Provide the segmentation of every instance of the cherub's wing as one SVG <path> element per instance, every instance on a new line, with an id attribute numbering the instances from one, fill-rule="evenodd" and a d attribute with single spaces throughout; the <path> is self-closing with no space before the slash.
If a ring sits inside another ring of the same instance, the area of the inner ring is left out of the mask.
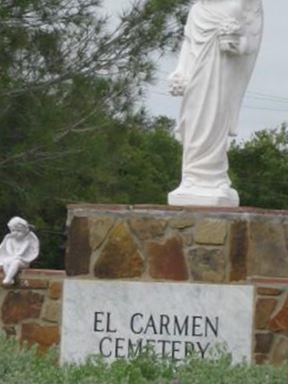
<path id="1" fill-rule="evenodd" d="M 0 267 L 3 266 L 3 265 L 7 259 L 9 255 L 8 251 L 7 250 L 7 240 L 9 235 L 6 235 L 0 245 Z"/>
<path id="2" fill-rule="evenodd" d="M 22 256 L 23 261 L 30 263 L 32 262 L 38 257 L 39 253 L 40 244 L 39 240 L 35 234 L 31 231 L 27 236 L 28 244 L 28 246 Z"/>

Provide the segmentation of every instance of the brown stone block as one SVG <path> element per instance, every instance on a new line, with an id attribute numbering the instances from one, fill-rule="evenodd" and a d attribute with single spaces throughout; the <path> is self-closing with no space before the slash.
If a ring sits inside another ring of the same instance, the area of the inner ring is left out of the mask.
<path id="1" fill-rule="evenodd" d="M 90 241 L 90 245 L 92 249 L 92 251 L 94 251 L 99 248 L 102 243 L 103 243 L 112 227 L 115 221 L 116 220 L 111 217 L 107 216 L 102 216 L 94 218 L 89 218 Z"/>
<path id="2" fill-rule="evenodd" d="M 257 290 L 258 295 L 263 296 L 279 296 L 284 292 L 280 289 L 267 287 L 258 287 Z"/>
<path id="3" fill-rule="evenodd" d="M 135 234 L 140 240 L 146 240 L 150 239 L 150 240 L 160 236 L 160 237 L 164 235 L 167 225 L 167 221 L 162 219 L 157 219 L 145 217 L 136 217 L 135 218 L 131 218 L 128 222 L 132 230 Z"/>
<path id="4" fill-rule="evenodd" d="M 257 300 L 256 308 L 255 321 L 255 325 L 256 329 L 260 330 L 264 329 L 268 329 L 269 322 L 272 314 L 274 310 L 276 307 L 277 302 L 275 299 L 269 298 L 261 298 Z"/>
<path id="5" fill-rule="evenodd" d="M 60 282 L 54 281 L 55 282 L 51 282 L 49 288 L 49 298 L 55 300 L 57 300 L 61 298 L 62 297 L 63 283 L 64 282 Z"/>
<path id="6" fill-rule="evenodd" d="M 260 285 L 259 284 L 267 286 L 270 285 L 278 286 L 279 288 L 283 289 L 283 288 L 288 286 L 288 278 L 277 278 L 257 277 L 256 278 L 255 276 L 248 279 L 246 279 L 254 284 Z"/>
<path id="7" fill-rule="evenodd" d="M 267 364 L 269 361 L 269 355 L 263 354 L 259 353 L 261 354 L 255 354 L 254 359 L 255 359 L 255 363 L 259 365 Z"/>
<path id="8" fill-rule="evenodd" d="M 34 279 L 28 278 L 30 279 L 24 278 L 20 278 L 19 285 L 20 288 L 23 289 L 47 289 L 48 287 L 48 280 L 43 279 Z"/>
<path id="9" fill-rule="evenodd" d="M 128 278 L 139 277 L 142 275 L 144 268 L 144 261 L 133 238 L 125 224 L 121 223 L 114 228 L 110 234 L 106 244 L 99 258 L 96 262 L 94 270 L 95 276 L 101 278 Z"/>
<path id="10" fill-rule="evenodd" d="M 187 247 L 192 247 L 190 246 L 194 245 L 194 237 L 192 229 L 188 229 L 190 228 L 183 230 L 180 233 L 180 235 L 183 240 L 184 246 Z"/>
<path id="11" fill-rule="evenodd" d="M 256 338 L 255 353 L 268 354 L 270 352 L 273 340 L 273 334 L 271 333 L 258 333 L 257 335 L 256 333 Z"/>
<path id="12" fill-rule="evenodd" d="M 43 315 L 42 317 L 45 321 L 57 323 L 60 319 L 60 308 L 59 301 L 52 300 L 47 302 L 44 308 Z"/>
<path id="13" fill-rule="evenodd" d="M 238 281 L 245 280 L 247 275 L 247 266 L 246 266 L 248 247 L 248 229 L 247 222 L 243 221 L 236 221 L 231 225 L 230 244 L 229 258 L 230 260 L 230 281 Z"/>
<path id="14" fill-rule="evenodd" d="M 28 345 L 38 344 L 38 352 L 45 352 L 51 346 L 59 344 L 60 339 L 59 330 L 58 326 L 41 326 L 35 323 L 22 324 L 21 338 L 21 342 L 25 341 L 28 342 Z"/>
<path id="15" fill-rule="evenodd" d="M 195 218 L 194 216 L 190 214 L 191 215 L 183 214 L 179 214 L 181 215 L 177 215 L 170 219 L 169 222 L 170 227 L 174 229 L 178 229 L 182 230 L 183 229 L 190 228 L 195 225 Z"/>
<path id="16" fill-rule="evenodd" d="M 84 217 L 74 217 L 72 221 L 71 225 L 69 229 L 68 240 L 68 244 L 65 261 L 65 264 L 67 275 L 72 276 L 80 275 L 85 274 L 89 274 L 90 260 L 92 250 L 90 246 L 90 235 L 89 228 L 88 219 Z"/>
<path id="17" fill-rule="evenodd" d="M 29 269 L 24 269 L 21 273 L 21 277 L 27 279 L 25 278 L 32 279 L 38 278 L 40 279 L 44 278 L 49 280 L 55 278 L 65 278 L 67 273 L 63 270 L 59 270 L 51 269 L 53 270 L 47 269 L 37 269 L 35 268 L 31 269 L 27 268 Z"/>
<path id="18" fill-rule="evenodd" d="M 287 222 L 283 225 L 285 238 L 286 243 L 286 247 L 288 251 L 288 222 L 286 221 Z"/>
<path id="19" fill-rule="evenodd" d="M 288 255 L 283 227 L 280 223 L 275 223 L 268 221 L 254 221 L 249 224 L 249 245 L 247 262 L 248 272 L 249 276 L 280 277 L 288 277 Z"/>
<path id="20" fill-rule="evenodd" d="M 287 362 L 288 358 L 288 338 L 284 337 L 280 336 L 282 337 L 278 337 L 274 344 L 271 355 L 271 359 L 270 363 L 271 363 L 278 366 L 283 364 Z"/>
<path id="21" fill-rule="evenodd" d="M 277 332 L 281 331 L 286 332 L 288 331 L 288 298 L 286 298 L 286 300 L 283 305 L 281 309 L 278 312 L 271 320 L 269 324 L 269 327 L 272 331 Z"/>
<path id="22" fill-rule="evenodd" d="M 227 235 L 227 230 L 228 228 L 226 220 L 220 219 L 204 219 L 197 222 L 195 228 L 195 241 L 197 244 L 214 245 L 224 245 Z"/>
<path id="23" fill-rule="evenodd" d="M 151 277 L 155 279 L 163 279 L 179 281 L 183 281 L 188 279 L 188 273 L 183 252 L 183 245 L 182 241 L 179 237 L 175 237 L 169 239 L 163 244 L 153 242 L 148 244 L 147 247 L 149 266 L 149 272 Z"/>
<path id="24" fill-rule="evenodd" d="M 225 257 L 222 249 L 213 249 L 202 247 L 194 249 L 189 252 L 189 259 L 190 271 L 192 276 L 195 281 L 198 281 L 210 283 L 221 283 L 225 281 L 225 267 L 226 269 Z"/>
<path id="25" fill-rule="evenodd" d="M 23 320 L 31 318 L 39 318 L 42 306 L 44 300 L 44 296 L 34 292 L 28 291 L 19 291 L 21 292 L 10 291 L 5 298 L 4 302 L 2 306 L 2 321 L 6 324 L 16 324 Z"/>
<path id="26" fill-rule="evenodd" d="M 8 337 L 16 337 L 17 335 L 17 331 L 15 327 L 13 326 L 7 326 L 3 327 L 3 329 L 5 333 Z"/>
<path id="27" fill-rule="evenodd" d="M 167 212 L 176 211 L 180 211 L 184 208 L 177 206 L 179 207 L 176 207 L 168 205 L 150 204 L 151 205 L 145 204 L 136 204 L 132 206 L 133 211 L 140 211 L 145 212 L 158 211 Z M 131 209 L 131 206 L 128 207 Z"/>

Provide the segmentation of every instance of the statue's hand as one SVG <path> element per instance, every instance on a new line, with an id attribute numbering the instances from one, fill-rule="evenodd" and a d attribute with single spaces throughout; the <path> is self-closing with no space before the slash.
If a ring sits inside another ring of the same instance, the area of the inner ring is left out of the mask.
<path id="1" fill-rule="evenodd" d="M 220 50 L 223 52 L 234 55 L 239 55 L 240 53 L 240 45 L 239 43 L 224 41 L 225 42 L 220 42 Z"/>
<path id="2" fill-rule="evenodd" d="M 186 88 L 188 84 L 188 80 L 181 72 L 175 71 L 168 77 L 169 85 L 169 91 L 172 96 L 183 96 L 185 92 Z"/>
<path id="3" fill-rule="evenodd" d="M 218 33 L 220 48 L 221 51 L 232 55 L 238 55 L 242 54 L 242 42 L 241 44 L 242 36 L 242 30 L 241 25 L 238 19 L 234 18 L 228 18 L 221 22 L 219 26 Z"/>
<path id="4" fill-rule="evenodd" d="M 220 51 L 228 53 L 232 55 L 240 55 L 247 54 L 248 52 L 248 43 L 247 38 L 246 36 L 242 36 L 241 38 L 240 36 L 238 40 L 231 39 L 230 42 L 227 38 L 225 39 L 221 39 L 220 37 Z"/>

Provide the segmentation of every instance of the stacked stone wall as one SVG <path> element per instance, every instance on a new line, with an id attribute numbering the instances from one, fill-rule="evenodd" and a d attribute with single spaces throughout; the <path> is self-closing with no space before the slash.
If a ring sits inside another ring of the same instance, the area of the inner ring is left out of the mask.
<path id="1" fill-rule="evenodd" d="M 239 284 L 254 284 L 255 290 L 254 358 L 257 363 L 271 362 L 278 365 L 288 357 L 288 211 L 269 211 L 243 208 L 233 209 L 176 208 L 157 206 L 111 206 L 77 205 L 70 206 L 68 218 L 69 236 L 66 261 L 66 271 L 68 275 L 94 279 L 117 279 L 147 281 L 166 281 L 198 283 Z"/>
<path id="2" fill-rule="evenodd" d="M 257 293 L 255 313 L 255 351 L 254 349 L 256 363 L 263 363 L 270 362 L 276 365 L 288 360 L 288 279 L 256 279 L 253 283 L 255 284 Z"/>
<path id="3" fill-rule="evenodd" d="M 0 287 L 0 327 L 7 335 L 12 336 L 31 345 L 37 342 L 39 351 L 44 351 L 49 347 L 59 343 L 60 339 L 61 310 L 62 304 L 62 289 L 65 272 L 34 270 L 28 270 L 21 273 L 16 283 L 13 287 L 9 288 Z M 3 275 L 1 270 L 0 275 L 2 281 Z"/>
<path id="4" fill-rule="evenodd" d="M 232 284 L 253 284 L 255 289 L 254 354 L 255 362 L 279 364 L 288 358 L 288 211 L 268 211 L 249 209 L 180 209 L 171 207 L 75 205 L 68 208 L 68 224 L 69 232 L 66 259 L 66 272 L 29 270 L 22 273 L 16 285 L 9 289 L 0 287 L 0 326 L 5 332 L 29 343 L 38 343 L 41 351 L 45 350 L 48 346 L 59 343 L 60 334 L 63 280 L 67 274 L 69 278 L 108 279 L 117 279 L 149 282 L 149 281 Z"/>
<path id="5" fill-rule="evenodd" d="M 95 206 L 69 206 L 69 237 L 66 261 L 66 271 L 69 276 L 83 276 L 102 279 L 138 279 L 142 281 L 160 280 L 214 283 L 235 283 L 244 282 L 254 277 L 288 278 L 288 211 L 269 211 L 240 209 L 236 210 L 180 209 L 163 207 Z"/>

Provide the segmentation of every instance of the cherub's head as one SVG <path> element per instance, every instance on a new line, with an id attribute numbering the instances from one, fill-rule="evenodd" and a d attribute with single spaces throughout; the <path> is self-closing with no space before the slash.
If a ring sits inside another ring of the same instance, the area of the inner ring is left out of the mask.
<path id="1" fill-rule="evenodd" d="M 27 234 L 28 234 L 30 230 L 29 225 L 27 221 L 19 217 L 13 217 L 8 223 L 8 227 L 11 233 L 19 240 L 20 240 L 24 239 Z"/>

